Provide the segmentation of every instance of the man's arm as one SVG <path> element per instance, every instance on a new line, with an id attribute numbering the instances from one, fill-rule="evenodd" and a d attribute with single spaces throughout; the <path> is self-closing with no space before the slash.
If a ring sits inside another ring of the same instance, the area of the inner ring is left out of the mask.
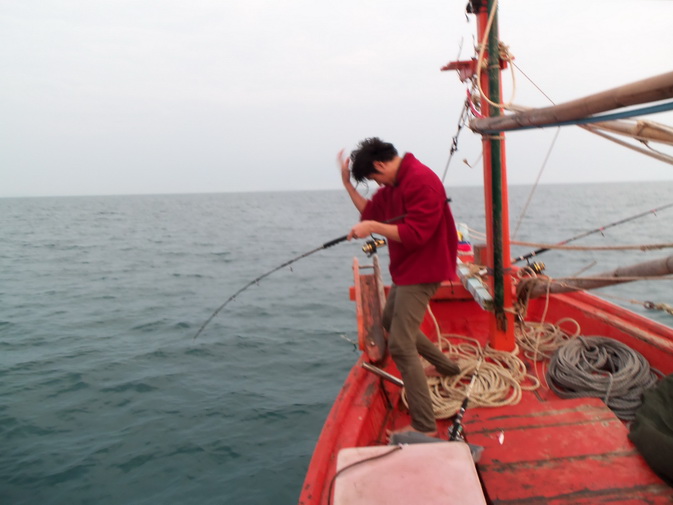
<path id="1" fill-rule="evenodd" d="M 342 150 L 338 153 L 337 160 L 340 167 L 343 184 L 358 212 L 362 213 L 367 203 L 367 199 L 359 193 L 351 182 L 349 166 L 349 158 L 343 155 L 344 151 Z"/>

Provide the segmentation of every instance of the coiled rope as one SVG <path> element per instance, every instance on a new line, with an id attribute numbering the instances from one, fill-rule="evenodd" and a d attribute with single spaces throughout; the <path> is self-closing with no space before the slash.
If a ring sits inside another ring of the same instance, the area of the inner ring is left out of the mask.
<path id="1" fill-rule="evenodd" d="M 560 319 L 556 324 L 541 322 L 542 323 L 526 322 L 517 326 L 515 330 L 515 336 L 519 345 L 524 351 L 524 355 L 529 359 L 533 361 L 540 361 L 550 359 L 554 352 L 561 346 L 571 339 L 577 337 L 580 333 L 580 326 L 574 319 L 568 318 Z M 565 331 L 560 325 L 564 323 L 571 323 L 575 328 L 573 332 Z"/>
<path id="2" fill-rule="evenodd" d="M 495 407 L 516 404 L 521 400 L 523 390 L 536 390 L 540 384 L 538 379 L 527 373 L 526 366 L 515 353 L 494 350 L 488 346 L 482 348 L 477 340 L 458 335 L 442 335 L 441 339 L 442 347 L 447 346 L 443 351 L 451 360 L 459 364 L 461 371 L 460 375 L 449 377 L 428 377 L 428 383 L 435 417 L 439 419 L 447 418 L 457 413 L 466 395 L 470 380 L 478 366 L 479 372 L 470 392 L 470 402 L 472 406 Z M 464 340 L 454 345 L 448 341 L 449 337 Z M 405 403 L 407 398 L 403 396 Z"/>
<path id="3" fill-rule="evenodd" d="M 452 416 L 458 412 L 462 402 L 466 396 L 470 380 L 478 366 L 479 372 L 470 392 L 470 403 L 474 406 L 496 407 L 518 403 L 521 399 L 523 390 L 535 390 L 540 386 L 540 382 L 535 376 L 528 374 L 525 364 L 518 356 L 518 348 L 513 352 L 498 351 L 488 346 L 483 348 L 478 340 L 463 335 L 449 334 L 442 334 L 435 316 L 429 308 L 429 313 L 435 325 L 439 337 L 438 347 L 450 359 L 460 365 L 461 373 L 450 377 L 427 377 L 435 418 L 444 419 Z M 402 399 L 408 408 L 406 392 L 403 390 Z"/>
<path id="4" fill-rule="evenodd" d="M 450 359 L 460 366 L 461 374 L 450 377 L 427 377 L 435 417 L 439 419 L 449 418 L 457 413 L 467 394 L 470 379 L 479 367 L 479 372 L 470 392 L 470 401 L 473 406 L 494 407 L 517 404 L 521 399 L 523 390 L 534 391 L 542 384 L 538 377 L 529 373 L 524 362 L 517 356 L 521 349 L 526 357 L 536 363 L 549 360 L 545 377 L 548 387 L 561 398 L 595 397 L 602 399 L 621 420 L 633 420 L 640 404 L 643 391 L 653 386 L 662 374 L 651 367 L 642 355 L 621 342 L 605 337 L 579 337 L 581 329 L 577 321 L 567 318 L 559 320 L 556 324 L 544 323 L 521 322 L 516 331 L 517 346 L 513 352 L 496 351 L 487 345 L 484 349 L 478 340 L 462 335 L 441 333 L 437 320 L 429 308 L 439 339 L 437 346 Z M 406 390 L 401 397 L 407 408 Z M 574 326 L 574 332 L 563 329 L 569 325 Z"/>
<path id="5" fill-rule="evenodd" d="M 621 420 L 633 420 L 637 409 L 641 403 L 641 396 L 644 390 L 653 386 L 657 381 L 657 376 L 647 361 L 641 354 L 618 341 L 604 337 L 579 337 L 569 341 L 555 352 L 550 361 L 547 372 L 547 381 L 551 389 L 561 398 L 595 397 L 602 399 Z"/>

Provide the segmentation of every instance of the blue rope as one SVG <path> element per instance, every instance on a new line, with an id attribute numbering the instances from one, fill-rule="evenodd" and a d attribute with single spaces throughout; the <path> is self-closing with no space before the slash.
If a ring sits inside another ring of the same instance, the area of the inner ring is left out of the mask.
<path id="1" fill-rule="evenodd" d="M 673 110 L 673 101 L 656 105 L 599 116 L 593 116 L 577 120 L 572 120 L 542 125 L 521 126 L 504 130 L 484 130 L 483 133 L 493 134 L 502 131 L 515 131 L 539 128 L 557 127 L 561 126 L 589 124 L 599 122 L 628 118 L 639 115 L 645 115 L 658 113 Z"/>

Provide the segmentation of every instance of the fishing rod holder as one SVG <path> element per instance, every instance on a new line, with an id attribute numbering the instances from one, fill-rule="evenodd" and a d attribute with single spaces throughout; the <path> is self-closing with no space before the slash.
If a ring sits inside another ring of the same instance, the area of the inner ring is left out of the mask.
<path id="1" fill-rule="evenodd" d="M 373 237 L 372 239 L 367 241 L 362 247 L 362 251 L 369 257 L 376 253 L 378 248 L 386 246 L 387 243 L 385 239 L 381 238 L 377 238 Z"/>

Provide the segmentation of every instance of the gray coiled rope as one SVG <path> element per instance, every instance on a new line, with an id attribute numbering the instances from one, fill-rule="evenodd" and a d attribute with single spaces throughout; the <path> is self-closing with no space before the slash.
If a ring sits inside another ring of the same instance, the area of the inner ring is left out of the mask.
<path id="1" fill-rule="evenodd" d="M 547 372 L 547 379 L 550 387 L 560 398 L 596 397 L 602 399 L 611 410 L 622 420 L 634 420 L 635 412 L 641 404 L 643 391 L 653 386 L 657 381 L 657 376 L 647 361 L 641 354 L 618 341 L 604 337 L 579 337 L 569 341 L 557 350 L 551 358 Z"/>

